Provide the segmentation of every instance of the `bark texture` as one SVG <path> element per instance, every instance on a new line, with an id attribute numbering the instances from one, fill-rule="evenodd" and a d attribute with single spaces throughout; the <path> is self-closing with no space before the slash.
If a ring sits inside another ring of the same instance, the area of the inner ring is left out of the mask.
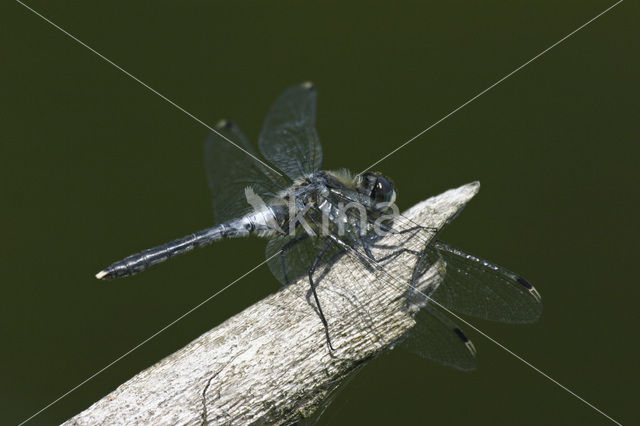
<path id="1" fill-rule="evenodd" d="M 415 261 L 415 255 L 405 253 L 382 263 L 383 269 L 354 274 L 358 261 L 351 256 L 342 258 L 321 278 L 317 290 L 321 305 L 328 321 L 333 351 L 329 351 L 324 330 L 309 291 L 309 281 L 304 278 L 251 306 L 135 376 L 82 412 L 67 421 L 65 425 L 125 424 L 245 424 L 249 423 L 288 424 L 310 416 L 350 373 L 403 338 L 415 323 L 404 297 Z M 417 204 L 402 214 L 419 226 L 439 228 L 452 219 L 478 191 L 480 185 L 475 182 L 446 192 Z M 426 272 L 420 282 L 420 286 L 430 286 L 442 279 L 437 265 Z M 405 247 L 419 250 L 424 243 L 418 238 L 406 238 Z"/>

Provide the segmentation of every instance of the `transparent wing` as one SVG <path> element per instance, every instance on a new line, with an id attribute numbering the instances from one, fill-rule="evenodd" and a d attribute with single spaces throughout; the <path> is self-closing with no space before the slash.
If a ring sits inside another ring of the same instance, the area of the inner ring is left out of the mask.
<path id="1" fill-rule="evenodd" d="M 423 275 L 439 260 L 432 262 L 421 249 L 430 244 L 437 230 L 420 227 L 402 217 L 397 217 L 393 224 L 393 233 L 386 234 L 383 244 L 374 241 L 369 248 L 378 261 L 369 259 L 370 267 L 379 271 L 380 286 L 408 286 L 403 296 L 409 309 L 416 312 L 414 318 L 416 323 L 402 344 L 404 348 L 434 362 L 463 371 L 470 371 L 476 369 L 476 350 L 473 344 L 459 327 L 442 313 L 435 309 L 430 299 L 443 283 L 436 281 L 422 282 Z M 397 256 L 406 256 L 402 258 L 398 257 L 398 261 L 407 264 L 406 276 L 391 275 L 387 270 L 388 266 L 382 259 L 393 260 Z M 364 240 L 363 247 L 354 247 L 354 251 L 366 252 Z M 439 265 L 438 271 L 442 270 L 442 260 Z"/>
<path id="2" fill-rule="evenodd" d="M 377 265 L 373 260 L 369 265 L 363 264 L 362 249 L 352 243 L 346 251 L 340 250 L 336 244 L 334 254 L 322 259 L 323 267 L 319 268 L 314 275 L 314 280 L 317 286 L 321 303 L 330 323 L 338 319 L 360 325 L 354 329 L 362 328 L 370 330 L 372 340 L 376 340 L 377 323 L 382 318 L 374 311 L 386 309 L 386 306 L 370 306 L 367 297 L 362 295 L 373 293 L 382 294 L 388 291 L 387 286 L 401 286 L 398 277 L 392 277 L 383 271 L 384 264 Z M 425 301 L 425 305 L 415 314 L 416 326 L 411 330 L 407 339 L 403 341 L 402 346 L 420 356 L 441 364 L 463 371 L 470 371 L 476 368 L 475 348 L 461 329 L 444 315 L 436 310 Z M 310 266 L 326 238 L 306 238 L 294 243 L 286 257 L 287 261 L 295 261 L 291 268 L 283 268 L 279 262 L 268 263 L 274 275 L 279 276 L 284 269 L 290 274 L 306 277 Z M 349 281 L 349 291 L 345 288 L 335 287 L 333 293 L 324 292 L 324 277 L 329 271 L 333 262 L 340 262 L 343 266 L 344 274 L 340 279 Z M 278 253 L 280 247 L 296 240 L 291 237 L 281 239 L 279 244 L 272 244 L 267 253 Z M 426 298 L 424 294 L 419 293 L 413 296 Z M 348 303 L 337 303 L 337 300 L 348 300 Z M 372 273 L 378 279 L 372 282 Z M 340 305 L 339 311 L 333 309 Z M 285 282 L 280 275 L 279 280 Z"/>
<path id="3" fill-rule="evenodd" d="M 452 247 L 432 237 L 438 232 L 417 232 L 414 237 L 423 241 L 422 258 L 430 266 L 441 258 L 445 265 L 446 275 L 444 281 L 431 296 L 435 302 L 453 311 L 484 319 L 508 323 L 531 323 L 538 320 L 542 312 L 542 301 L 539 292 L 524 278 L 502 267 Z M 404 231 L 411 228 L 413 222 L 400 215 L 394 218 L 392 229 L 396 234 L 393 238 L 397 240 L 397 244 L 401 244 Z"/>
<path id="4" fill-rule="evenodd" d="M 407 220 L 394 221 L 393 234 L 387 234 L 382 241 L 343 239 L 340 243 L 343 247 L 343 257 L 339 261 L 344 263 L 347 257 L 352 266 L 347 268 L 351 273 L 345 278 L 358 284 L 354 287 L 369 288 L 379 294 L 387 291 L 391 288 L 404 289 L 405 308 L 415 312 L 414 317 L 416 324 L 403 342 L 403 346 L 423 357 L 444 365 L 463 371 L 470 371 L 476 369 L 476 351 L 474 345 L 457 325 L 432 306 L 429 297 L 437 290 L 437 286 L 424 285 L 415 273 L 414 266 L 421 258 L 419 249 L 430 242 L 435 234 L 435 230 L 419 227 Z M 405 264 L 404 272 L 398 272 L 397 264 Z M 430 268 L 424 263 L 425 270 L 421 271 L 421 276 Z M 377 279 L 371 283 L 372 273 Z"/>
<path id="5" fill-rule="evenodd" d="M 477 316 L 508 322 L 527 322 L 537 320 L 541 310 L 540 297 L 536 290 L 524 279 L 504 269 L 450 247 L 433 239 L 438 229 L 420 227 L 408 219 L 401 216 L 394 219 L 392 232 L 379 239 L 360 239 L 332 234 L 332 241 L 343 250 L 337 262 L 340 266 L 339 281 L 349 286 L 327 286 L 333 288 L 324 292 L 322 279 L 316 272 L 315 279 L 319 297 L 329 323 L 329 333 L 333 321 L 339 319 L 369 330 L 373 343 L 380 324 L 379 319 L 397 312 L 396 300 L 404 300 L 404 308 L 415 314 L 416 325 L 402 345 L 422 356 L 453 368 L 466 371 L 476 368 L 475 348 L 461 329 L 437 309 L 436 305 Z M 306 259 L 304 263 L 309 265 L 318 246 L 311 244 L 295 258 Z M 330 282 L 335 279 L 333 264 L 327 260 L 324 273 Z M 428 278 L 428 271 L 445 278 L 442 283 Z M 401 294 L 381 303 L 379 297 Z M 307 272 L 306 266 L 295 272 L 301 277 Z M 337 303 L 345 298 L 349 303 Z"/>
<path id="6" fill-rule="evenodd" d="M 417 311 L 414 315 L 416 324 L 410 331 L 402 346 L 426 359 L 463 371 L 470 371 L 476 369 L 476 350 L 472 343 L 458 326 L 433 307 L 429 300 L 430 288 L 409 287 L 409 282 L 415 278 L 410 272 L 412 266 L 417 260 L 418 255 L 402 251 L 408 247 L 420 246 L 433 235 L 433 231 L 425 229 L 386 237 L 384 246 L 370 246 L 377 260 L 367 258 L 365 247 L 350 242 L 351 249 L 347 249 L 347 253 L 363 262 L 368 263 L 367 269 L 373 270 L 377 280 L 372 284 L 366 274 L 352 274 L 349 279 L 362 281 L 359 285 L 373 287 L 376 292 L 386 292 L 389 287 L 407 288 L 403 297 L 406 301 L 407 310 Z M 392 275 L 389 271 L 391 263 L 397 253 L 397 262 L 407 265 L 405 275 Z M 414 227 L 407 223 L 405 227 L 397 223 L 395 229 L 400 232 Z M 358 271 L 354 264 L 352 271 Z M 360 272 L 365 268 L 359 267 Z"/>
<path id="7" fill-rule="evenodd" d="M 450 246 L 433 238 L 438 230 L 417 231 L 414 235 L 405 232 L 414 228 L 415 223 L 400 215 L 394 218 L 391 231 L 396 234 L 391 236 L 398 246 L 403 244 L 403 239 L 410 237 L 421 241 L 423 245 L 419 249 L 430 265 L 442 258 L 446 268 L 446 276 L 444 282 L 432 296 L 433 300 L 444 307 L 463 314 L 506 323 L 531 323 L 537 321 L 542 312 L 542 301 L 539 292 L 524 278 L 504 268 Z"/>
<path id="8" fill-rule="evenodd" d="M 316 237 L 310 237 L 305 233 L 291 236 L 292 235 L 277 236 L 269 240 L 266 249 L 266 258 L 269 259 L 268 266 L 272 273 L 283 285 L 287 285 L 298 280 L 300 277 L 307 276 L 309 270 L 314 261 L 326 243 L 326 238 Z M 327 264 L 336 260 L 341 252 L 340 248 L 334 245 L 325 253 L 318 263 L 318 270 L 321 274 Z"/>
<path id="9" fill-rule="evenodd" d="M 275 102 L 270 109 L 259 138 L 259 147 L 264 157 L 293 179 L 314 172 L 320 168 L 322 161 L 322 150 L 320 140 L 315 128 L 316 104 L 316 89 L 312 84 L 307 82 L 293 87 L 284 92 Z"/>
<path id="10" fill-rule="evenodd" d="M 522 277 L 506 269 L 452 247 L 440 241 L 435 241 L 426 248 L 426 253 L 430 261 L 434 262 L 439 258 L 444 260 L 446 273 L 444 281 L 432 295 L 433 300 L 453 311 L 480 318 L 509 323 L 527 323 L 534 322 L 540 317 L 542 310 L 541 296 L 533 286 Z"/>
<path id="11" fill-rule="evenodd" d="M 208 181 L 213 197 L 215 220 L 217 224 L 225 222 L 233 218 L 242 216 L 253 209 L 245 198 L 245 188 L 249 187 L 266 202 L 282 189 L 287 187 L 288 183 L 283 177 L 279 176 L 259 162 L 217 134 L 212 131 L 205 143 L 205 165 Z M 216 130 L 237 144 L 246 151 L 259 158 L 254 149 L 240 129 L 232 121 L 225 120 L 216 124 Z"/>
<path id="12" fill-rule="evenodd" d="M 423 357 L 444 365 L 463 371 L 470 371 L 476 369 L 476 351 L 474 346 L 461 329 L 444 315 L 427 305 L 415 315 L 416 323 L 408 338 L 401 344 L 404 348 Z"/>

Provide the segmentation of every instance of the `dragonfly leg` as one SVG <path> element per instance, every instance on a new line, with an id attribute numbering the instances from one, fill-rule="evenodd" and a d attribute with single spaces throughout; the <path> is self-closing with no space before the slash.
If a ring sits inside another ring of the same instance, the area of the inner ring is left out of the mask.
<path id="1" fill-rule="evenodd" d="M 394 258 L 398 256 L 403 253 L 410 253 L 414 255 L 419 256 L 420 252 L 411 249 L 403 248 L 399 248 L 393 252 L 384 256 L 377 258 L 372 254 L 371 248 L 393 249 L 399 247 L 396 245 L 379 245 L 373 244 L 369 242 L 363 238 L 361 242 L 367 257 L 375 262 L 379 262 Z"/>
<path id="2" fill-rule="evenodd" d="M 286 258 L 285 254 L 287 250 L 288 250 L 294 246 L 298 243 L 309 237 L 308 233 L 304 233 L 284 244 L 280 250 L 280 256 L 282 267 L 283 276 L 284 276 L 285 285 L 289 285 L 291 283 L 289 278 L 287 274 L 286 262 Z"/>
<path id="3" fill-rule="evenodd" d="M 329 346 L 330 350 L 334 350 L 331 344 L 330 336 L 328 327 L 328 323 L 324 314 L 321 307 L 317 293 L 315 288 L 317 284 L 314 283 L 313 276 L 319 263 L 323 257 L 332 245 L 332 240 L 327 240 L 322 248 L 318 253 L 315 258 L 308 272 L 309 279 L 312 293 L 318 309 L 318 313 L 324 327 L 328 346 Z"/>
<path id="4" fill-rule="evenodd" d="M 424 227 L 420 225 L 416 225 L 404 229 L 398 230 L 391 228 L 386 227 L 382 229 L 392 235 L 401 235 L 409 233 L 413 234 L 406 239 L 412 239 L 419 231 L 423 231 L 425 230 L 435 232 L 438 230 L 436 228 L 428 227 Z M 363 236 L 361 240 L 364 246 L 367 247 L 367 245 L 372 248 L 389 249 L 393 249 L 398 247 L 398 245 L 390 244 L 392 245 L 376 243 L 374 238 L 373 240 L 367 240 L 367 236 Z"/>
<path id="5" fill-rule="evenodd" d="M 394 235 L 400 235 L 405 234 L 410 232 L 417 233 L 418 231 L 425 230 L 435 232 L 439 229 L 432 227 L 424 227 L 420 225 L 417 225 L 406 228 L 405 229 L 397 230 L 391 227 L 391 228 L 386 225 L 381 225 L 382 230 Z"/>
<path id="6" fill-rule="evenodd" d="M 416 232 L 422 230 L 427 230 L 434 231 L 437 229 L 435 228 L 429 227 L 425 227 L 418 225 L 414 225 L 416 226 L 409 227 L 398 231 L 393 229 L 391 230 L 393 234 L 398 235 L 400 235 L 411 232 Z"/>

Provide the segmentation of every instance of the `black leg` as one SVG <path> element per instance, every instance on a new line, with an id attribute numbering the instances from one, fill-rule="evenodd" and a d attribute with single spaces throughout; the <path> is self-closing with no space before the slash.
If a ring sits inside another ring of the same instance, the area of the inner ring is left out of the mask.
<path id="1" fill-rule="evenodd" d="M 379 262 L 384 261 L 388 259 L 396 257 L 403 253 L 410 253 L 414 255 L 419 256 L 420 252 L 413 250 L 405 248 L 401 248 L 391 253 L 380 258 L 376 258 L 371 251 L 371 247 L 378 248 L 382 248 L 393 249 L 399 246 L 383 245 L 370 244 L 365 238 L 361 239 L 361 243 L 368 258 L 375 262 Z"/>
<path id="2" fill-rule="evenodd" d="M 420 230 L 424 230 L 437 231 L 437 229 L 435 228 L 429 227 L 425 227 L 418 225 L 413 226 L 398 231 L 391 227 L 391 228 L 385 225 L 384 224 L 382 230 L 394 235 L 400 235 L 411 232 L 416 232 L 416 233 Z"/>
<path id="3" fill-rule="evenodd" d="M 399 235 L 404 234 L 410 232 L 416 232 L 420 230 L 435 230 L 435 228 L 426 228 L 422 226 L 418 225 L 417 225 L 398 231 L 391 229 L 392 233 L 396 235 Z"/>
<path id="4" fill-rule="evenodd" d="M 317 293 L 315 288 L 316 284 L 314 283 L 313 276 L 317 267 L 319 262 L 326 253 L 331 246 L 332 240 L 327 240 L 321 249 L 316 256 L 308 272 L 309 282 L 310 280 L 311 290 L 313 295 L 318 309 L 318 313 L 325 329 L 325 331 L 328 347 L 329 345 L 330 350 L 334 350 L 331 344 L 327 321 L 322 310 Z"/>
<path id="5" fill-rule="evenodd" d="M 402 235 L 408 233 L 413 233 L 413 235 L 409 236 L 408 239 L 412 238 L 421 230 L 429 230 L 434 228 L 427 228 L 417 225 L 412 227 L 411 227 L 398 231 L 392 228 L 382 229 L 392 235 Z M 375 248 L 388 249 L 392 249 L 398 247 L 398 245 L 379 244 L 374 241 L 376 240 L 367 240 L 367 236 L 363 236 L 361 240 L 364 244 L 365 241 L 371 247 Z"/>

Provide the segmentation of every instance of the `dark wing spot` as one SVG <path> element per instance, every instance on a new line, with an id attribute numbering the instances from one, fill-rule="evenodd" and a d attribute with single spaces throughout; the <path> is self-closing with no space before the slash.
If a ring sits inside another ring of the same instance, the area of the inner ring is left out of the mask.
<path id="1" fill-rule="evenodd" d="M 475 358 L 477 354 L 477 350 L 473 344 L 467 337 L 461 329 L 457 328 L 456 327 L 453 331 L 464 343 L 470 354 Z"/>
<path id="2" fill-rule="evenodd" d="M 455 334 L 465 343 L 469 341 L 469 340 L 462 330 L 459 328 L 455 328 L 454 331 Z"/>
<path id="3" fill-rule="evenodd" d="M 527 289 L 532 296 L 539 302 L 541 302 L 541 296 L 539 292 L 534 288 L 532 284 L 522 277 L 519 276 L 517 279 L 517 282 Z"/>
<path id="4" fill-rule="evenodd" d="M 532 284 L 522 277 L 520 275 L 517 279 L 517 282 L 521 284 L 523 286 L 528 289 L 530 289 L 533 287 Z"/>

